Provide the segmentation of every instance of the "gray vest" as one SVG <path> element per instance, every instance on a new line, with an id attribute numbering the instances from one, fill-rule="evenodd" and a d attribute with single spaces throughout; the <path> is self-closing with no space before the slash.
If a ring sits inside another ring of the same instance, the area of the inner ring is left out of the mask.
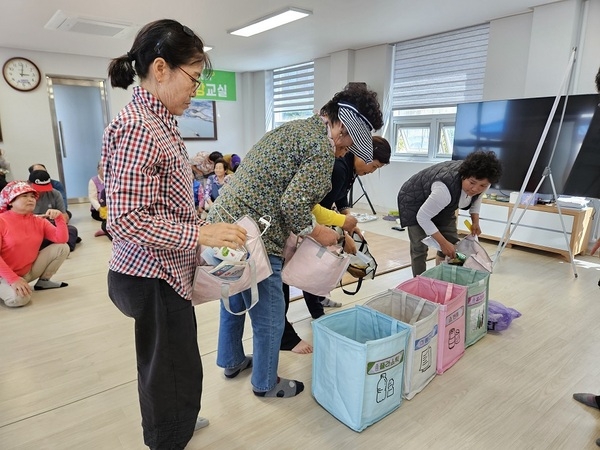
<path id="1" fill-rule="evenodd" d="M 418 211 L 431 193 L 431 187 L 434 182 L 439 181 L 444 183 L 450 192 L 451 200 L 449 204 L 436 216 L 432 220 L 435 225 L 446 224 L 455 216 L 455 212 L 458 206 L 462 188 L 462 179 L 458 172 L 458 168 L 462 163 L 462 161 L 447 161 L 432 166 L 421 171 L 414 175 L 402 185 L 397 197 L 398 208 L 402 227 L 412 226 L 418 224 L 416 216 Z M 468 209 L 471 205 L 467 205 L 464 209 Z M 479 196 L 474 196 L 472 200 L 473 201 Z"/>

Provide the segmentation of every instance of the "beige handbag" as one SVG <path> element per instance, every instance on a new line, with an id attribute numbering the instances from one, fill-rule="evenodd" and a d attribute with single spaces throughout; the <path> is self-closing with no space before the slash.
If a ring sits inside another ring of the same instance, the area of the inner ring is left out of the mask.
<path id="1" fill-rule="evenodd" d="M 324 247 L 310 236 L 298 237 L 292 233 L 286 243 L 284 250 L 285 261 L 282 271 L 282 282 L 318 296 L 327 296 L 337 285 L 346 271 L 350 262 L 350 255 L 341 252 L 341 246 Z"/>

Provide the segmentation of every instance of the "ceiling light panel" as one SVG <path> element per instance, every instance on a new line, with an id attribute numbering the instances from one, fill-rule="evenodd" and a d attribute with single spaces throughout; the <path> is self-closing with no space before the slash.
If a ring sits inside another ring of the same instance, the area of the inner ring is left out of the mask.
<path id="1" fill-rule="evenodd" d="M 260 33 L 283 25 L 306 17 L 313 13 L 310 11 L 291 7 L 284 10 L 268 15 L 240 28 L 228 31 L 229 35 L 230 34 L 246 37 L 249 37 Z"/>

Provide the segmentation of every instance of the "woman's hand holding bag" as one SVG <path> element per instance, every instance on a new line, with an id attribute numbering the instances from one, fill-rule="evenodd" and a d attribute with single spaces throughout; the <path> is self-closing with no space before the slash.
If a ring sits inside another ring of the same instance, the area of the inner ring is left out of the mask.
<path id="1" fill-rule="evenodd" d="M 456 252 L 465 256 L 465 260 L 458 264 L 464 267 L 491 273 L 493 268 L 493 263 L 487 252 L 480 244 L 476 235 L 468 235 L 456 244 Z M 446 263 L 451 263 L 447 257 L 446 259 Z"/>
<path id="2" fill-rule="evenodd" d="M 369 277 L 373 279 L 376 273 L 377 265 L 376 261 L 370 252 L 367 241 L 362 234 L 356 232 L 351 236 L 347 236 L 347 241 L 351 240 L 353 245 L 349 246 L 354 248 L 354 251 L 351 256 L 349 266 L 347 270 L 352 276 L 358 279 L 356 288 L 354 292 L 346 290 L 342 286 L 342 290 L 345 294 L 354 295 L 361 289 L 363 279 Z M 349 253 L 352 251 L 345 250 Z"/>
<path id="3" fill-rule="evenodd" d="M 343 248 L 345 252 L 352 255 L 356 255 L 357 251 L 356 241 L 348 233 L 344 233 L 344 241 Z"/>

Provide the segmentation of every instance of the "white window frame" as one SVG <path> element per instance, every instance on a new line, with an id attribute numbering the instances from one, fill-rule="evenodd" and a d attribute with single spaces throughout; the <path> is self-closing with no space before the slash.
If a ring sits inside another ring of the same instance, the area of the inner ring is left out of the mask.
<path id="1" fill-rule="evenodd" d="M 423 161 L 437 162 L 450 159 L 452 155 L 438 152 L 441 134 L 443 126 L 454 126 L 456 105 L 463 102 L 479 101 L 483 100 L 483 83 L 489 36 L 489 23 L 395 44 L 393 73 L 390 142 L 392 146 L 392 161 Z M 429 143 L 427 153 L 397 152 L 399 130 L 404 126 L 409 127 L 418 125 L 429 128 Z M 447 107 L 455 108 L 453 113 L 448 113 Z M 429 109 L 433 110 L 430 114 L 420 111 Z"/>
<path id="2" fill-rule="evenodd" d="M 441 143 L 441 135 L 443 127 L 453 127 L 455 123 L 455 113 L 451 114 L 442 114 L 428 114 L 412 116 L 401 116 L 393 115 L 392 124 L 393 124 L 392 131 L 393 135 L 392 140 L 392 160 L 413 161 L 420 161 L 424 159 L 433 161 L 438 160 L 447 160 L 451 158 L 451 153 L 445 154 L 438 151 Z M 396 148 L 398 141 L 398 135 L 403 127 L 416 127 L 429 129 L 429 135 L 427 153 L 413 152 L 408 151 L 404 152 L 398 152 Z"/>

